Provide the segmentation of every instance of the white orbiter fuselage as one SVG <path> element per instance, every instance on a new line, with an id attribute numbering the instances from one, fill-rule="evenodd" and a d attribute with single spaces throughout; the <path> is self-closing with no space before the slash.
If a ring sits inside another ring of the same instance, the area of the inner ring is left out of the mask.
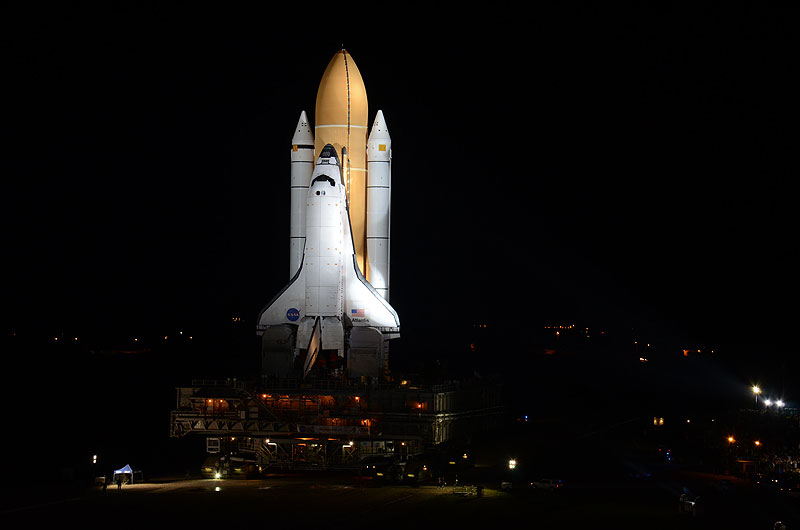
<path id="1" fill-rule="evenodd" d="M 349 213 L 339 160 L 334 147 L 329 144 L 323 148 L 312 174 L 305 206 L 305 240 L 302 258 L 298 271 L 285 288 L 262 310 L 258 320 L 258 329 L 262 337 L 262 363 L 265 373 L 281 377 L 309 374 L 316 364 L 334 372 L 344 371 L 351 377 L 379 377 L 383 370 L 386 341 L 399 336 L 399 317 L 391 306 L 364 277 L 358 266 L 354 250 Z"/>

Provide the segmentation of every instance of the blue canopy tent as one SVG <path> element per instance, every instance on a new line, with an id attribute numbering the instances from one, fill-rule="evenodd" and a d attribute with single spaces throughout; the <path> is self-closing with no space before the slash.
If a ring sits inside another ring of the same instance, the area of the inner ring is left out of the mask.
<path id="1" fill-rule="evenodd" d="M 134 475 L 138 474 L 141 482 L 142 473 L 139 471 L 134 472 L 130 466 L 131 465 L 127 465 L 113 472 L 113 480 L 116 484 L 118 478 L 124 482 L 133 483 L 134 481 Z"/>

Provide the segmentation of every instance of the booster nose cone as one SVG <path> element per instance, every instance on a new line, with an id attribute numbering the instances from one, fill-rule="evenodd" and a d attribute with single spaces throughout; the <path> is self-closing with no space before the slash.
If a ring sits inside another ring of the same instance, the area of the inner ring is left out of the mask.
<path id="1" fill-rule="evenodd" d="M 378 110 L 369 135 L 368 141 L 371 142 L 373 141 L 389 139 L 390 137 L 384 116 L 382 110 Z"/>
<path id="2" fill-rule="evenodd" d="M 309 145 L 313 147 L 314 143 L 314 138 L 306 112 L 302 111 L 296 127 L 295 132 L 292 138 L 292 144 L 295 146 L 301 145 L 305 146 Z"/>

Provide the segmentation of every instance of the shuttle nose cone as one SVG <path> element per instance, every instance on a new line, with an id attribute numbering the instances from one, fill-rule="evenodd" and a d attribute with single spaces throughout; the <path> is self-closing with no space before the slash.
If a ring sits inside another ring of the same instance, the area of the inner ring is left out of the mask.
<path id="1" fill-rule="evenodd" d="M 322 150 L 320 154 L 320 158 L 334 158 L 337 165 L 339 162 L 338 157 L 335 148 L 330 144 L 326 144 Z"/>

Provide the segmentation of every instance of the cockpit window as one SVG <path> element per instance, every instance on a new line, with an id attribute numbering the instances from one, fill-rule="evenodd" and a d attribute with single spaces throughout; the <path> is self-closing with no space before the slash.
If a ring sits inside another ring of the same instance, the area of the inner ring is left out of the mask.
<path id="1" fill-rule="evenodd" d="M 320 175 L 313 180 L 311 184 L 313 184 L 312 185 L 318 181 L 324 181 L 324 180 L 328 181 L 331 186 L 335 188 L 335 181 L 333 178 L 326 175 Z"/>

